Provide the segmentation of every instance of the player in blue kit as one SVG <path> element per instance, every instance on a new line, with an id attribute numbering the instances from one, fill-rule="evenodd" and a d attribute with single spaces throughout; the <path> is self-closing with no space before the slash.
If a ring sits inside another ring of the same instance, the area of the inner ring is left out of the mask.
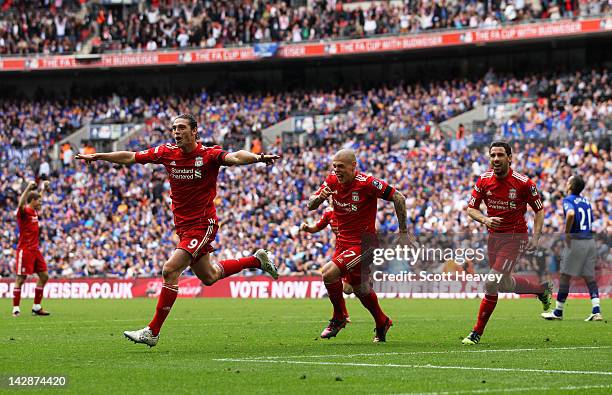
<path id="1" fill-rule="evenodd" d="M 561 265 L 558 296 L 555 310 L 541 314 L 542 318 L 549 320 L 562 320 L 563 316 L 564 305 L 570 290 L 570 282 L 572 277 L 582 277 L 587 284 L 592 303 L 592 312 L 584 321 L 603 321 L 600 309 L 600 302 L 597 282 L 595 278 L 595 267 L 597 259 L 597 251 L 592 232 L 592 225 L 593 215 L 591 206 L 587 198 L 580 195 L 586 185 L 580 176 L 573 175 L 569 178 L 566 184 L 566 191 L 569 195 L 563 199 L 563 208 L 565 216 L 565 242 L 566 246 L 564 250 Z"/>

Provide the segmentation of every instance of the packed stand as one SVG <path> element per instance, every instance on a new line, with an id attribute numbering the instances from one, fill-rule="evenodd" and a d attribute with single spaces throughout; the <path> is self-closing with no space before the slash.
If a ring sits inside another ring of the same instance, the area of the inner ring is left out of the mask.
<path id="1" fill-rule="evenodd" d="M 67 54 L 79 51 L 90 34 L 90 16 L 83 0 L 40 0 L 36 1 L 24 0 L 0 0 L 0 55 L 15 54 L 19 55 L 42 54 Z"/>
<path id="2" fill-rule="evenodd" d="M 208 48 L 268 42 L 294 43 L 313 40 L 361 38 L 377 35 L 391 35 L 417 33 L 433 29 L 490 28 L 512 23 L 594 16 L 609 13 L 611 9 L 609 2 L 605 0 L 555 1 L 477 1 L 465 0 L 433 1 L 427 0 L 396 2 L 366 2 L 356 5 L 334 0 L 317 0 L 311 8 L 303 6 L 290 7 L 287 1 L 218 1 L 166 0 L 141 1 L 136 5 L 99 4 L 82 0 L 30 1 L 16 0 L 0 0 L 0 9 L 8 16 L 0 21 L 0 54 L 61 54 L 79 51 L 89 42 L 93 51 L 151 51 L 164 48 Z"/>
<path id="3" fill-rule="evenodd" d="M 603 0 L 572 2 L 524 2 L 452 1 L 444 2 L 422 1 L 406 1 L 402 4 L 382 2 L 353 6 L 347 5 L 342 2 L 320 0 L 314 2 L 313 7 L 289 7 L 286 1 L 216 1 L 204 2 L 188 1 L 148 2 L 142 2 L 122 19 L 126 12 L 119 9 L 107 10 L 107 21 L 102 24 L 100 42 L 102 48 L 125 51 L 196 47 L 208 48 L 268 42 L 297 43 L 307 41 L 330 39 L 352 39 L 380 35 L 392 35 L 414 33 L 435 29 L 460 28 L 489 28 L 511 23 L 522 23 L 544 19 L 557 20 L 561 18 L 583 17 L 607 13 L 610 9 L 609 3 Z"/>
<path id="4" fill-rule="evenodd" d="M 484 127 L 493 130 L 498 137 L 509 139 L 521 139 L 560 141 L 574 141 L 578 138 L 593 142 L 606 140 L 612 127 L 612 86 L 609 73 L 593 70 L 586 72 L 579 72 L 547 78 L 532 77 L 527 79 L 510 81 L 500 85 L 494 73 L 488 73 L 488 80 L 494 83 L 490 89 L 493 93 L 488 101 L 491 115 L 489 124 Z M 505 119 L 499 114 L 508 105 L 515 107 L 510 119 Z"/>

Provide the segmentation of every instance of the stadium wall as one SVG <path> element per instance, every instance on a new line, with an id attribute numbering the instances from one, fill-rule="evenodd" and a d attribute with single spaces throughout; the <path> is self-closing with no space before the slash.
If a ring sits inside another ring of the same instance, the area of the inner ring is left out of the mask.
<path id="1" fill-rule="evenodd" d="M 179 297 L 194 298 L 228 298 L 285 299 L 289 298 L 304 299 L 316 299 L 326 296 L 326 290 L 319 276 L 281 277 L 277 282 L 265 276 L 255 276 L 253 277 L 231 277 L 220 280 L 212 286 L 205 286 L 195 277 L 182 277 L 179 282 Z M 153 278 L 127 279 L 97 278 L 84 278 L 80 279 L 52 279 L 46 284 L 43 297 L 53 299 L 128 299 L 145 297 L 157 298 L 162 287 L 162 280 Z M 465 289 L 461 292 L 448 292 L 448 289 L 437 289 L 438 292 L 392 293 L 380 293 L 378 297 L 387 298 L 445 299 L 467 299 L 482 298 L 482 294 L 473 289 Z M 600 289 L 600 297 L 605 298 L 612 294 L 612 275 L 603 275 L 598 278 Z M 13 281 L 9 279 L 0 279 L 0 298 L 12 298 Z M 27 282 L 22 289 L 22 298 L 34 298 L 35 282 Z M 572 294 L 572 297 L 589 297 L 580 291 L 582 284 L 576 283 L 576 288 L 580 293 Z M 515 294 L 501 294 L 506 298 L 520 298 Z M 537 283 L 537 276 L 524 276 Z"/>

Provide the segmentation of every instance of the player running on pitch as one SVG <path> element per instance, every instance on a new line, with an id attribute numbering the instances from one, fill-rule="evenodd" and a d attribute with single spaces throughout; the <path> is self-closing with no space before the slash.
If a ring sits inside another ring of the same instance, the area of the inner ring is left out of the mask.
<path id="1" fill-rule="evenodd" d="M 334 213 L 333 207 L 330 206 L 325 209 L 322 217 L 314 224 L 301 223 L 300 230 L 311 234 L 314 234 L 319 232 L 326 228 L 329 224 L 332 230 L 332 232 L 337 238 L 338 234 L 338 228 L 337 219 Z M 350 276 L 346 276 L 342 278 L 343 284 L 343 292 L 348 295 L 352 294 L 353 292 L 352 286 L 350 284 Z M 345 307 L 344 314 L 348 324 L 351 322 L 348 312 Z"/>
<path id="2" fill-rule="evenodd" d="M 348 275 L 354 292 L 365 308 L 369 310 L 376 323 L 374 342 L 385 342 L 387 332 L 392 325 L 391 319 L 385 315 L 379 305 L 377 295 L 372 289 L 367 279 L 362 279 L 362 262 L 367 252 L 362 250 L 363 240 L 375 238 L 375 226 L 378 198 L 394 202 L 395 210 L 398 220 L 400 233 L 407 234 L 405 198 L 400 192 L 383 181 L 356 171 L 357 166 L 355 153 L 351 150 L 343 149 L 334 156 L 332 164 L 334 170 L 317 191 L 308 201 L 308 210 L 315 210 L 322 202 L 331 197 L 334 211 L 337 219 L 338 233 L 333 259 L 322 267 L 322 277 L 334 310 L 328 326 L 321 332 L 321 338 L 335 337 L 340 330 L 346 326 L 345 303 L 342 293 L 343 289 L 341 278 Z"/>
<path id="3" fill-rule="evenodd" d="M 137 152 L 122 151 L 107 153 L 98 153 L 87 155 L 79 154 L 75 158 L 89 161 L 102 160 L 123 165 L 152 163 L 164 165 L 168 174 L 171 188 L 172 208 L 177 234 L 180 240 L 178 245 L 171 257 L 164 263 L 162 271 L 163 282 L 154 317 L 147 327 L 134 331 L 125 331 L 124 335 L 136 343 L 143 343 L 152 347 L 158 343 L 160 330 L 178 295 L 178 281 L 182 272 L 189 266 L 195 275 L 206 285 L 211 285 L 220 279 L 238 273 L 246 268 L 258 268 L 268 273 L 274 278 L 278 278 L 277 269 L 264 249 L 259 249 L 254 256 L 233 260 L 220 261 L 214 265 L 210 263 L 210 253 L 214 250 L 211 244 L 214 240 L 218 228 L 218 224 L 214 199 L 216 195 L 217 178 L 220 166 L 246 165 L 261 162 L 272 165 L 279 156 L 262 154 L 258 155 L 243 150 L 229 153 L 218 147 L 206 147 L 197 141 L 197 121 L 191 114 L 181 114 L 174 119 L 172 126 L 172 135 L 176 144 L 167 144 Z"/>
<path id="4" fill-rule="evenodd" d="M 570 282 L 572 277 L 582 277 L 587 285 L 592 303 L 592 312 L 584 321 L 602 321 L 598 286 L 595 277 L 595 269 L 597 258 L 597 250 L 591 229 L 592 219 L 592 208 L 587 198 L 580 196 L 585 186 L 584 180 L 579 176 L 571 176 L 566 183 L 565 189 L 568 196 L 563 199 L 563 208 L 566 219 L 565 224 L 565 241 L 566 245 L 561 263 L 559 286 L 555 310 L 541 314 L 542 318 L 549 320 L 562 320 L 564 305 L 570 291 Z"/>
<path id="5" fill-rule="evenodd" d="M 39 316 L 47 316 L 50 314 L 41 307 L 44 287 L 49 278 L 47 269 L 47 265 L 39 248 L 39 226 L 38 213 L 42 206 L 42 192 L 48 188 L 49 181 L 43 181 L 41 194 L 35 190 L 36 186 L 36 182 L 30 182 L 20 197 L 16 213 L 19 230 L 19 235 L 16 258 L 16 278 L 13 293 L 13 310 L 12 315 L 16 317 L 20 316 L 20 309 L 21 289 L 23 284 L 29 275 L 36 273 L 38 278 L 35 290 L 34 303 L 32 309 L 32 314 Z"/>
<path id="6" fill-rule="evenodd" d="M 469 217 L 476 221 L 486 225 L 489 232 L 488 245 L 488 256 L 491 273 L 504 275 L 500 283 L 489 281 L 485 283 L 485 296 L 481 303 L 476 324 L 470 334 L 461 341 L 466 345 L 473 345 L 479 342 L 488 321 L 496 306 L 499 292 L 513 292 L 521 294 L 536 294 L 541 302 L 545 311 L 550 307 L 552 291 L 552 283 L 535 284 L 524 278 L 512 276 L 512 272 L 523 251 L 534 251 L 538 244 L 542 229 L 544 217 L 542 200 L 535 184 L 525 176 L 514 171 L 510 166 L 512 155 L 511 147 L 506 142 L 498 141 L 491 144 L 489 151 L 491 166 L 492 168 L 479 177 L 473 191 L 467 210 Z M 525 216 L 527 204 L 534 210 L 535 216 L 533 236 L 529 239 Z M 487 216 L 480 211 L 480 205 L 483 200 L 487 208 Z"/>

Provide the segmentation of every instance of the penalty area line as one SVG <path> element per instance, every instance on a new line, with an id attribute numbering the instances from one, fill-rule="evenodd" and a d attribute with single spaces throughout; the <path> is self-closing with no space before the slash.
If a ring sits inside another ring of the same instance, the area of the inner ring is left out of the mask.
<path id="1" fill-rule="evenodd" d="M 332 366 L 367 367 L 400 368 L 423 369 L 458 370 L 492 371 L 503 372 L 545 373 L 552 374 L 565 374 L 588 375 L 601 375 L 603 376 L 612 375 L 612 371 L 587 371 L 565 370 L 530 369 L 516 368 L 503 368 L 481 367 L 459 366 L 452 366 L 425 364 L 426 365 L 404 364 L 395 364 L 391 363 L 387 364 L 365 363 L 343 362 L 306 361 L 278 360 L 227 358 L 223 359 L 213 359 L 213 361 L 224 362 L 268 363 L 307 365 Z"/>

